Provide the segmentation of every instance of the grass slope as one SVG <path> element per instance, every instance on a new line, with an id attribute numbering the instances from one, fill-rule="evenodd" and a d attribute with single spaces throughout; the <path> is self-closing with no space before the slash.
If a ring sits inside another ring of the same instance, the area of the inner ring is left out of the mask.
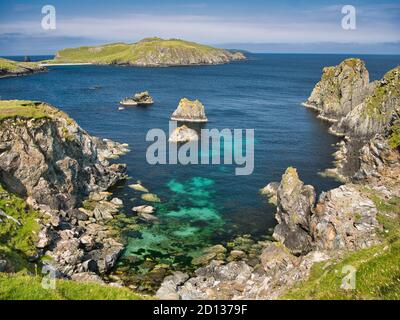
<path id="1" fill-rule="evenodd" d="M 5 76 L 23 74 L 28 74 L 37 71 L 43 70 L 39 63 L 31 62 L 18 62 L 2 58 L 0 58 L 0 76 Z"/>
<path id="2" fill-rule="evenodd" d="M 45 289 L 42 285 L 42 280 L 40 277 L 17 274 L 5 274 L 0 273 L 0 300 L 140 300 L 149 299 L 149 297 L 139 295 L 126 288 L 118 288 L 92 283 L 80 283 L 72 281 L 60 280 L 56 281 L 55 289 Z"/>
<path id="3" fill-rule="evenodd" d="M 314 265 L 309 279 L 303 282 L 293 289 L 288 291 L 282 298 L 287 299 L 339 300 L 356 299 L 360 299 L 365 300 L 369 299 L 396 300 L 400 299 L 400 198 L 396 197 L 389 201 L 385 201 L 378 195 L 371 191 L 368 191 L 372 200 L 374 201 L 379 211 L 378 219 L 384 227 L 382 233 L 383 243 L 379 245 L 348 254 L 345 258 L 340 260 L 320 263 Z M 346 273 L 341 273 L 347 265 L 356 268 L 356 290 L 347 290 L 341 289 L 342 280 Z"/>
<path id="4" fill-rule="evenodd" d="M 23 100 L 0 100 L 0 121 L 6 119 L 15 118 L 32 119 L 55 118 L 63 118 L 68 120 L 72 122 L 73 120 L 65 113 L 45 103 Z"/>

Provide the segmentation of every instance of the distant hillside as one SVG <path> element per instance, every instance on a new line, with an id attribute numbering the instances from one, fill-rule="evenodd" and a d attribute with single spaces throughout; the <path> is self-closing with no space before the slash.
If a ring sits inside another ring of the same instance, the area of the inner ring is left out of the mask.
<path id="1" fill-rule="evenodd" d="M 227 50 L 212 47 L 182 40 L 174 39 L 165 40 L 160 38 L 147 38 L 133 44 L 119 43 L 108 44 L 101 46 L 85 47 L 65 49 L 58 52 L 53 62 L 56 63 L 79 63 L 110 64 L 140 66 L 146 67 L 157 66 L 176 66 L 199 65 L 221 64 L 236 60 L 242 60 L 246 58 L 242 53 L 238 52 L 233 53 Z"/>
<path id="2" fill-rule="evenodd" d="M 31 74 L 31 73 L 43 71 L 46 69 L 42 67 L 37 63 L 31 62 L 18 62 L 6 59 L 0 58 L 0 77 L 14 76 Z"/>

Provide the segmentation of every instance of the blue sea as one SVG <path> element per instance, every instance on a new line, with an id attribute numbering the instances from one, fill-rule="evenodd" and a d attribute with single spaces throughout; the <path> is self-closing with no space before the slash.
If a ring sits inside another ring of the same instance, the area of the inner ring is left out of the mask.
<path id="1" fill-rule="evenodd" d="M 315 113 L 301 106 L 301 102 L 305 101 L 320 78 L 322 67 L 337 64 L 349 56 L 338 55 L 249 54 L 248 60 L 225 65 L 192 67 L 147 68 L 108 66 L 57 66 L 49 68 L 49 72 L 23 77 L 0 79 L 0 99 L 23 99 L 47 101 L 66 112 L 91 134 L 129 144 L 132 151 L 117 161 L 128 164 L 128 172 L 131 179 L 116 188 L 115 195 L 124 199 L 126 216 L 134 216 L 130 208 L 146 203 L 140 199 L 141 193 L 131 189 L 127 186 L 140 180 L 143 185 L 163 200 L 157 206 L 157 214 L 161 223 L 155 225 L 139 222 L 139 228 L 125 234 L 128 243 L 125 256 L 137 256 L 144 260 L 156 256 L 173 265 L 187 263 L 205 247 L 228 241 L 240 235 L 251 234 L 255 239 L 262 238 L 275 224 L 275 208 L 267 203 L 266 199 L 259 195 L 259 190 L 272 181 L 279 181 L 288 166 L 296 167 L 302 180 L 307 184 L 313 184 L 319 193 L 339 185 L 335 180 L 322 177 L 319 173 L 332 166 L 334 145 L 339 139 L 327 133 L 328 124 L 316 118 Z M 205 107 L 209 121 L 203 128 L 230 129 L 255 129 L 255 166 L 253 174 L 246 176 L 235 176 L 235 165 L 149 165 L 146 161 L 146 151 L 151 142 L 146 142 L 146 134 L 150 129 L 159 128 L 168 132 L 169 119 L 182 97 L 201 100 Z M 367 55 L 359 57 L 365 60 L 372 81 L 381 78 L 384 73 L 400 64 L 400 56 Z M 155 104 L 148 107 L 125 108 L 122 112 L 118 110 L 120 100 L 136 92 L 148 90 L 155 100 Z M 33 57 L 34 61 L 50 57 Z M 22 57 L 9 57 L 17 60 Z"/>

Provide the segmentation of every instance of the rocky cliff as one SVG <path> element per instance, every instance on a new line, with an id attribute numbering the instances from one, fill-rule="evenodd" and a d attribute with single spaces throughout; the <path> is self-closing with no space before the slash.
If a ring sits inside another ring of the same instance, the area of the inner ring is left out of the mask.
<path id="1" fill-rule="evenodd" d="M 324 67 L 321 79 L 317 84 L 308 99 L 304 104 L 305 106 L 316 109 L 319 113 L 320 117 L 333 120 L 334 121 L 347 114 L 362 102 L 369 93 L 373 89 L 374 85 L 369 83 L 369 74 L 363 61 L 359 59 L 347 59 L 337 66 Z"/>
<path id="2" fill-rule="evenodd" d="M 273 182 L 261 190 L 277 208 L 276 215 L 277 224 L 273 233 L 274 242 L 263 241 L 253 244 L 239 255 L 234 254 L 238 259 L 231 258 L 234 251 L 243 250 L 241 245 L 231 251 L 228 259 L 214 255 L 214 259 L 196 271 L 193 278 L 179 273 L 165 279 L 157 294 L 158 298 L 181 299 L 276 299 L 282 297 L 334 297 L 355 298 L 358 294 L 363 297 L 388 297 L 384 288 L 396 286 L 392 276 L 398 272 L 398 254 L 400 222 L 400 187 L 399 90 L 400 86 L 399 68 L 389 71 L 382 80 L 371 84 L 364 63 L 358 59 L 347 59 L 338 66 L 325 68 L 321 81 L 317 84 L 305 105 L 316 110 L 321 118 L 329 120 L 333 125 L 330 131 L 344 136 L 335 155 L 337 162 L 333 173 L 348 182 L 337 188 L 324 192 L 317 198 L 314 188 L 301 181 L 296 169 L 288 167 L 280 182 Z M 346 262 L 365 267 L 359 281 L 363 283 L 350 293 L 343 290 L 342 276 L 336 274 L 342 270 L 335 266 L 346 266 Z M 373 272 L 377 267 L 382 274 L 388 274 L 387 278 L 378 278 Z M 307 281 L 311 273 L 314 279 Z M 318 264 L 317 272 L 312 268 Z M 310 289 L 302 291 L 303 286 Z"/>
<path id="3" fill-rule="evenodd" d="M 19 76 L 31 74 L 38 72 L 42 72 L 46 70 L 46 68 L 42 67 L 39 63 L 29 62 L 18 62 L 6 59 L 0 58 L 0 78 L 4 77 L 15 76 Z"/>
<path id="4" fill-rule="evenodd" d="M 112 268 L 123 248 L 115 231 L 105 224 L 117 214 L 123 202 L 118 199 L 110 199 L 110 195 L 104 191 L 125 177 L 125 165 L 111 164 L 106 160 L 115 158 L 128 151 L 127 146 L 108 140 L 102 140 L 91 136 L 64 113 L 45 103 L 25 101 L 0 101 L 0 182 L 7 190 L 24 198 L 29 206 L 39 212 L 39 230 L 36 246 L 38 250 L 35 260 L 44 255 L 51 259 L 47 263 L 51 265 L 58 271 L 60 276 L 74 277 L 78 274 L 92 272 L 103 274 Z"/>
<path id="5" fill-rule="evenodd" d="M 58 52 L 53 62 L 56 63 L 83 63 L 106 64 L 128 65 L 144 67 L 171 66 L 203 65 L 222 64 L 237 60 L 244 60 L 245 56 L 241 52 L 231 53 L 230 51 L 177 39 L 172 39 L 166 40 L 159 38 L 147 38 L 133 44 L 119 43 L 93 47 L 85 47 L 70 49 L 65 49 Z"/>

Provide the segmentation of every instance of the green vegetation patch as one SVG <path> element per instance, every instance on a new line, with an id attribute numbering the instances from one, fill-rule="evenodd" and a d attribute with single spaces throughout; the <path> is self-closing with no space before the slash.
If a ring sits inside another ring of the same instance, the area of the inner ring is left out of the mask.
<path id="1" fill-rule="evenodd" d="M 393 149 L 397 149 L 400 148 L 400 119 L 396 119 L 391 127 L 391 133 L 388 140 L 390 145 Z"/>
<path id="2" fill-rule="evenodd" d="M 55 289 L 46 289 L 42 287 L 42 278 L 16 274 L 5 274 L 0 273 L 0 300 L 140 300 L 149 299 L 148 297 L 137 294 L 126 288 L 119 288 L 92 283 L 82 283 L 71 281 L 57 280 Z"/>
<path id="3" fill-rule="evenodd" d="M 31 62 L 18 62 L 2 58 L 0 58 L 0 74 L 3 73 L 22 73 L 31 70 L 40 69 L 40 67 L 39 63 Z"/>
<path id="4" fill-rule="evenodd" d="M 44 103 L 31 101 L 21 100 L 0 100 L 0 121 L 6 119 L 15 118 L 32 119 L 55 118 L 63 118 L 68 120 L 72 122 L 72 119 L 69 118 L 67 114 L 49 105 Z"/>
<path id="5" fill-rule="evenodd" d="M 382 81 L 378 85 L 372 94 L 372 95 L 367 98 L 365 110 L 367 115 L 374 117 L 379 117 L 391 116 L 391 114 L 387 115 L 385 113 L 385 103 L 392 99 L 400 99 L 400 76 L 399 78 L 400 70 L 400 66 L 386 73 Z"/>
<path id="6" fill-rule="evenodd" d="M 39 213 L 27 207 L 27 206 L 24 200 L 7 192 L 0 186 L 0 209 L 8 216 L 14 219 L 7 218 L 3 216 L 0 217 L 0 258 L 5 258 L 12 267 L 12 271 L 19 271 L 23 270 L 30 271 L 33 269 L 33 265 L 29 264 L 28 258 L 36 254 L 36 250 L 35 243 L 37 239 L 40 228 L 38 221 Z"/>

